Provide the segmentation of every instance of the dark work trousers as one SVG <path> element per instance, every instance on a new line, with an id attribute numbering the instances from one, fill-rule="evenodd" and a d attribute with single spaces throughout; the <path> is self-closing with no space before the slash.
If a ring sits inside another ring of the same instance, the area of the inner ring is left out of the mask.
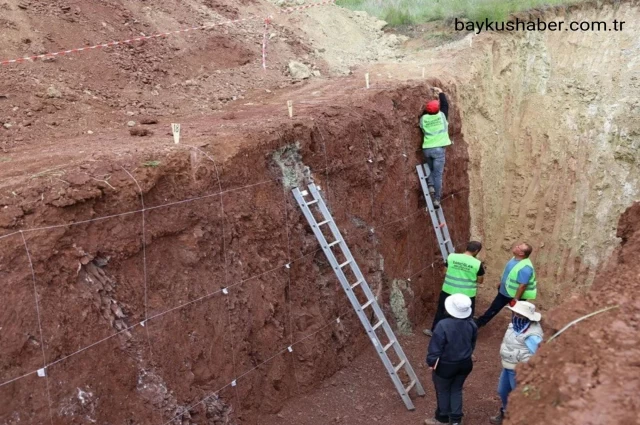
<path id="1" fill-rule="evenodd" d="M 460 422 L 463 416 L 463 386 L 466 379 L 473 369 L 473 362 L 470 358 L 462 362 L 454 364 L 438 363 L 436 370 L 432 374 L 437 400 L 437 407 L 435 413 L 435 417 L 438 422 L 449 423 Z"/>
<path id="2" fill-rule="evenodd" d="M 476 323 L 479 328 L 485 325 L 503 309 L 513 298 L 505 296 L 498 292 L 498 293 L 490 306 L 482 316 L 478 318 Z"/>
<path id="3" fill-rule="evenodd" d="M 450 294 L 441 291 L 439 297 L 437 310 L 432 323 L 431 330 L 433 332 L 438 322 L 446 317 L 445 300 Z M 472 317 L 475 310 L 475 297 L 471 297 L 472 305 Z"/>

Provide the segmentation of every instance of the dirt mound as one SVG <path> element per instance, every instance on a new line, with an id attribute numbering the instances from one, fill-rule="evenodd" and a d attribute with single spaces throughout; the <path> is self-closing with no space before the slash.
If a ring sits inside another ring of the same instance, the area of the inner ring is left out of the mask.
<path id="1" fill-rule="evenodd" d="M 211 29 L 199 30 L 40 60 L 0 67 L 0 148 L 5 154 L 37 141 L 106 133 L 125 127 L 130 120 L 138 126 L 141 117 L 152 116 L 167 124 L 180 117 L 208 114 L 233 101 L 245 102 L 248 95 L 291 86 L 294 82 L 286 68 L 291 60 L 302 61 L 314 71 L 313 77 L 349 72 L 349 68 L 363 61 L 389 57 L 399 41 L 395 36 L 385 36 L 376 20 L 332 5 L 325 5 L 289 13 L 265 0 L 154 1 L 153 5 L 142 2 L 86 2 L 7 0 L 0 3 L 3 42 L 0 46 L 0 58 L 4 60 L 129 39 L 188 28 L 212 25 Z M 267 71 L 262 70 L 263 17 L 273 16 L 268 28 Z M 340 32 L 322 27 L 340 21 Z M 352 58 L 344 63 L 337 60 L 336 51 Z M 248 19 L 231 25 L 215 25 L 237 19 Z M 311 5 L 319 2 L 297 2 L 290 6 Z M 359 44 L 350 44 L 345 34 L 357 40 Z"/>
<path id="2" fill-rule="evenodd" d="M 637 395 L 640 390 L 640 266 L 637 261 L 637 252 L 640 247 L 640 203 L 635 203 L 620 218 L 617 236 L 623 240 L 621 246 L 615 253 L 610 267 L 598 274 L 591 291 L 585 296 L 574 296 L 545 316 L 544 323 L 549 336 L 570 321 L 608 306 L 619 307 L 583 321 L 568 329 L 551 342 L 545 344 L 529 364 L 518 371 L 518 385 L 509 408 L 511 424 L 534 424 L 561 423 L 594 425 L 620 423 L 636 424 L 640 415 L 640 402 Z"/>

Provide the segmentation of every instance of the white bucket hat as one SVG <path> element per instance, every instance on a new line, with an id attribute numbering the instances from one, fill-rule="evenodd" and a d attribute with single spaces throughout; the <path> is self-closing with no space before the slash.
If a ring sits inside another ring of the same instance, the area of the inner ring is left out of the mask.
<path id="1" fill-rule="evenodd" d="M 534 304 L 526 301 L 517 301 L 513 307 L 508 306 L 507 308 L 514 312 L 519 314 L 527 318 L 532 321 L 537 322 L 541 320 L 541 314 L 538 312 L 536 312 L 536 308 Z"/>
<path id="2" fill-rule="evenodd" d="M 471 307 L 472 303 L 471 299 L 467 296 L 462 294 L 453 294 L 445 299 L 445 308 L 448 314 L 455 318 L 461 319 L 466 318 L 470 316 L 472 312 L 472 308 Z"/>

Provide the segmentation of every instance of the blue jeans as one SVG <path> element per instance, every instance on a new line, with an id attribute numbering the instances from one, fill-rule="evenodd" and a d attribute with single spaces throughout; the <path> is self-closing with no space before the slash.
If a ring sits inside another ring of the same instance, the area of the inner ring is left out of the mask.
<path id="1" fill-rule="evenodd" d="M 427 164 L 430 170 L 430 174 L 427 180 L 429 186 L 433 186 L 435 190 L 434 199 L 441 200 L 442 184 L 442 180 L 445 163 L 445 147 L 438 147 L 436 148 L 431 148 L 423 149 L 423 153 Z"/>
<path id="2" fill-rule="evenodd" d="M 509 393 L 516 388 L 516 383 L 515 376 L 516 378 L 515 370 L 507 369 L 503 368 L 499 379 L 498 388 L 498 393 L 501 399 L 502 403 L 502 410 L 506 411 Z"/>

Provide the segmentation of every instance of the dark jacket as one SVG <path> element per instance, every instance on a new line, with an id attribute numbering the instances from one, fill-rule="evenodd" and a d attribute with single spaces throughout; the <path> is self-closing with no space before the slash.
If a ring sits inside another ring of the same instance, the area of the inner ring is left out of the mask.
<path id="1" fill-rule="evenodd" d="M 476 344 L 477 336 L 477 327 L 471 318 L 463 319 L 459 319 L 448 317 L 439 321 L 435 328 L 428 348 L 427 359 L 426 359 L 428 366 L 433 367 L 439 357 L 438 369 L 442 363 L 461 363 L 470 360 Z"/>

